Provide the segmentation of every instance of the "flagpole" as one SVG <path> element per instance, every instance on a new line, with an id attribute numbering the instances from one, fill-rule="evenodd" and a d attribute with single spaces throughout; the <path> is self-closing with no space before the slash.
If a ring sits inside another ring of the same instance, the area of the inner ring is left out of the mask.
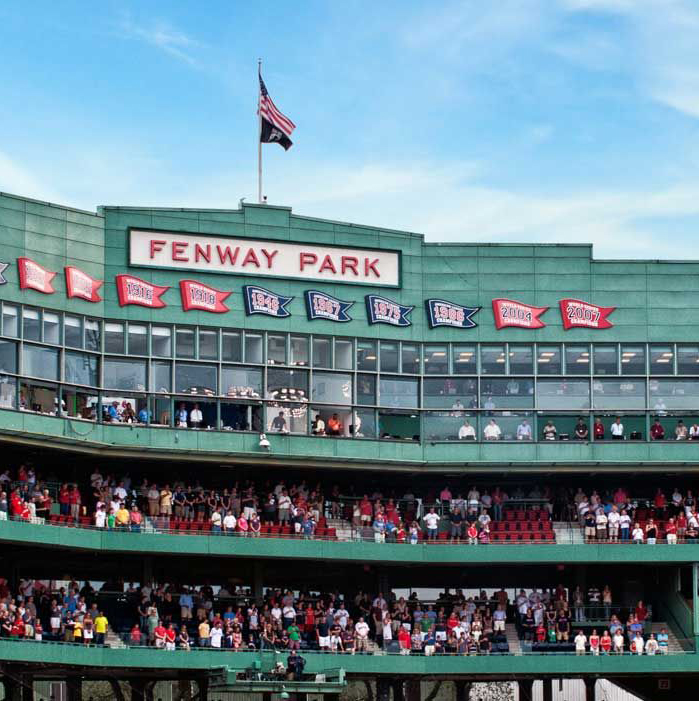
<path id="1" fill-rule="evenodd" d="M 260 109 L 261 87 L 258 79 L 258 203 L 262 205 L 262 143 L 261 139 L 262 135 L 262 117 Z M 261 76 L 261 67 L 262 61 L 258 58 L 258 76 Z"/>

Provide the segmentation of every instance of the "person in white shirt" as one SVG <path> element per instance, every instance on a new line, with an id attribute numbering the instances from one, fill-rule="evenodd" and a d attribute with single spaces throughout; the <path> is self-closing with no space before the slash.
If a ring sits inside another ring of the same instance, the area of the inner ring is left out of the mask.
<path id="1" fill-rule="evenodd" d="M 532 440 L 532 430 L 526 419 L 523 419 L 517 429 L 517 440 Z"/>
<path id="2" fill-rule="evenodd" d="M 615 654 L 623 654 L 625 641 L 620 627 L 613 636 L 612 640 L 613 646 L 613 650 Z"/>
<path id="3" fill-rule="evenodd" d="M 356 651 L 359 652 L 366 651 L 368 646 L 369 625 L 365 621 L 363 617 L 360 617 L 358 621 L 355 625 L 356 643 Z"/>
<path id="4" fill-rule="evenodd" d="M 614 423 L 611 424 L 610 431 L 613 439 L 620 440 L 624 438 L 624 427 L 619 417 L 617 417 Z"/>
<path id="5" fill-rule="evenodd" d="M 605 540 L 607 536 L 607 529 L 608 519 L 603 510 L 604 509 L 600 509 L 596 516 L 596 537 L 598 541 Z"/>
<path id="6" fill-rule="evenodd" d="M 626 511 L 627 510 L 623 510 L 619 518 L 619 526 L 621 533 L 621 539 L 624 541 L 628 541 L 632 522 L 631 518 Z"/>
<path id="7" fill-rule="evenodd" d="M 499 440 L 501 436 L 501 430 L 494 419 L 490 419 L 484 430 L 484 436 L 485 440 Z"/>
<path id="8" fill-rule="evenodd" d="M 651 633 L 648 639 L 645 644 L 645 653 L 648 655 L 654 655 L 658 652 L 659 646 L 657 641 L 655 638 L 654 634 Z"/>
<path id="9" fill-rule="evenodd" d="M 699 440 L 699 424 L 695 423 L 690 427 L 689 432 L 689 439 L 692 440 Z"/>
<path id="10" fill-rule="evenodd" d="M 464 420 L 464 424 L 459 428 L 458 434 L 458 438 L 462 440 L 464 439 L 471 440 L 475 440 L 476 436 L 475 430 L 473 426 L 471 426 L 468 420 Z"/>
<path id="11" fill-rule="evenodd" d="M 213 648 L 221 648 L 222 646 L 223 630 L 219 621 L 216 626 L 211 629 L 210 634 L 210 646 Z"/>
<path id="12" fill-rule="evenodd" d="M 224 532 L 230 535 L 234 533 L 236 527 L 237 521 L 235 517 L 232 512 L 228 512 L 223 520 L 223 526 Z"/>
<path id="13" fill-rule="evenodd" d="M 618 512 L 617 506 L 613 505 L 607 517 L 608 523 L 608 537 L 611 542 L 615 542 L 618 540 L 620 523 L 621 516 Z"/>
<path id="14" fill-rule="evenodd" d="M 95 514 L 95 524 L 96 528 L 105 528 L 106 524 L 107 514 L 105 505 L 102 505 Z"/>
<path id="15" fill-rule="evenodd" d="M 434 508 L 431 508 L 429 512 L 422 518 L 427 528 L 428 534 L 428 539 L 436 540 L 438 533 L 438 528 L 440 517 L 436 512 L 435 514 Z"/>
<path id="16" fill-rule="evenodd" d="M 195 404 L 193 409 L 191 411 L 189 416 L 192 427 L 196 428 L 200 427 L 203 421 L 203 416 L 198 404 Z"/>
<path id="17" fill-rule="evenodd" d="M 349 613 L 344 606 L 344 604 L 341 604 L 340 608 L 335 611 L 335 616 L 338 620 L 340 626 L 343 630 L 346 629 L 349 617 Z"/>
<path id="18" fill-rule="evenodd" d="M 585 655 L 586 650 L 587 638 L 582 631 L 579 631 L 574 640 L 576 655 Z"/>
<path id="19" fill-rule="evenodd" d="M 643 655 L 645 647 L 643 638 L 639 631 L 636 635 L 631 642 L 631 650 L 632 654 Z"/>
<path id="20" fill-rule="evenodd" d="M 632 539 L 634 544 L 641 544 L 644 542 L 645 534 L 643 530 L 640 526 L 640 524 L 636 523 L 632 533 Z"/>

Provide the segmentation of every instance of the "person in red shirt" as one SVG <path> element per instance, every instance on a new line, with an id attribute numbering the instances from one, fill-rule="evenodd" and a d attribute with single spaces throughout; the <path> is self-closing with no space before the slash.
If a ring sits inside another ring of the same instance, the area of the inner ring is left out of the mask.
<path id="1" fill-rule="evenodd" d="M 136 646 L 140 646 L 142 642 L 142 634 L 139 626 L 136 623 L 130 631 L 130 645 Z"/>
<path id="2" fill-rule="evenodd" d="M 446 622 L 447 631 L 450 633 L 459 624 L 459 620 L 457 615 L 455 611 L 452 611 Z"/>
<path id="3" fill-rule="evenodd" d="M 602 654 L 607 655 L 610 653 L 612 645 L 612 639 L 610 635 L 608 630 L 605 630 L 600 640 L 600 647 L 602 651 Z"/>
<path id="4" fill-rule="evenodd" d="M 81 497 L 80 492 L 77 485 L 73 485 L 69 493 L 70 511 L 71 518 L 73 518 L 76 522 L 79 520 L 81 503 Z"/>
<path id="5" fill-rule="evenodd" d="M 406 532 L 403 523 L 399 521 L 395 536 L 397 543 L 406 543 Z"/>
<path id="6" fill-rule="evenodd" d="M 589 644 L 591 655 L 599 655 L 600 645 L 600 637 L 594 628 L 588 640 Z"/>
<path id="7" fill-rule="evenodd" d="M 542 621 L 538 626 L 536 630 L 536 639 L 539 644 L 545 642 L 547 633 L 546 627 L 544 625 Z"/>
<path id="8" fill-rule="evenodd" d="M 373 512 L 372 504 L 369 500 L 367 495 L 364 496 L 360 503 L 360 512 L 361 522 L 363 526 L 367 526 L 371 524 L 372 520 Z"/>
<path id="9" fill-rule="evenodd" d="M 674 518 L 671 517 L 668 521 L 665 527 L 666 538 L 668 544 L 677 545 L 677 534 L 678 528 Z"/>
<path id="10" fill-rule="evenodd" d="M 310 601 L 305 611 L 304 625 L 306 633 L 314 633 L 315 629 L 315 611 Z"/>
<path id="11" fill-rule="evenodd" d="M 20 615 L 18 613 L 12 625 L 10 636 L 14 638 L 24 638 L 25 634 L 25 625 Z"/>
<path id="12" fill-rule="evenodd" d="M 165 633 L 165 648 L 168 650 L 175 650 L 176 644 L 175 645 L 176 637 L 176 632 L 174 628 L 174 624 L 170 623 Z"/>
<path id="13" fill-rule="evenodd" d="M 687 528 L 687 519 L 684 511 L 681 511 L 678 516 L 676 521 L 677 529 L 677 534 L 680 539 L 684 540 L 685 535 Z"/>
<path id="14" fill-rule="evenodd" d="M 407 629 L 403 626 L 401 626 L 398 633 L 398 639 L 400 650 L 400 654 L 405 655 L 410 654 L 411 638 L 410 634 Z"/>
<path id="15" fill-rule="evenodd" d="M 643 623 L 646 619 L 648 615 L 648 611 L 646 607 L 643 602 L 644 601 L 639 601 L 635 609 L 635 614 L 636 618 L 639 623 Z"/>
<path id="16" fill-rule="evenodd" d="M 665 432 L 664 428 L 657 417 L 650 430 L 651 440 L 664 440 L 665 436 Z"/>
<path id="17" fill-rule="evenodd" d="M 167 631 L 160 620 L 154 630 L 154 639 L 155 647 L 160 648 L 165 648 L 166 636 Z"/>
<path id="18" fill-rule="evenodd" d="M 467 530 L 467 535 L 469 543 L 473 545 L 477 544 L 478 540 L 478 531 L 474 523 L 471 523 Z"/>
<path id="19" fill-rule="evenodd" d="M 70 511 L 70 491 L 67 484 L 63 484 L 60 489 L 58 499 L 60 507 L 60 511 L 61 515 L 69 515 Z"/>
<path id="20" fill-rule="evenodd" d="M 24 509 L 24 503 L 19 494 L 19 489 L 14 489 L 11 494 L 10 499 L 10 512 L 11 518 L 16 519 L 21 519 Z"/>
<path id="21" fill-rule="evenodd" d="M 593 434 L 595 440 L 604 440 L 605 431 L 604 426 L 599 418 L 595 418 L 593 426 Z"/>

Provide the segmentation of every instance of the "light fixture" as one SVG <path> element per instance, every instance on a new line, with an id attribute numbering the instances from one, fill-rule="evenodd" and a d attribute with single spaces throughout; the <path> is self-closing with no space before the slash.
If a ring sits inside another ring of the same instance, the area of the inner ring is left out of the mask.
<path id="1" fill-rule="evenodd" d="M 589 363 L 589 358 L 585 358 L 581 357 L 576 359 L 576 363 Z"/>
<path id="2" fill-rule="evenodd" d="M 376 360 L 376 356 L 374 355 L 367 355 L 366 357 L 365 355 L 365 360 L 369 361 L 373 361 Z"/>
<path id="3" fill-rule="evenodd" d="M 671 359 L 670 358 L 666 358 L 660 357 L 662 358 L 659 358 L 654 362 L 659 363 L 670 363 L 671 361 Z"/>
<path id="4" fill-rule="evenodd" d="M 538 361 L 540 363 L 546 363 L 550 362 L 550 358 L 539 358 Z"/>
<path id="5" fill-rule="evenodd" d="M 633 357 L 637 355 L 637 353 L 636 352 L 632 352 L 628 351 L 622 353 L 622 357 Z"/>
<path id="6" fill-rule="evenodd" d="M 269 441 L 267 438 L 265 433 L 261 433 L 259 437 L 259 448 L 260 448 L 264 450 L 269 451 L 271 446 Z"/>
<path id="7" fill-rule="evenodd" d="M 440 351 L 435 351 L 437 352 L 433 352 L 432 355 L 434 357 L 442 357 L 446 356 L 446 352 Z"/>
<path id="8" fill-rule="evenodd" d="M 670 359 L 673 355 L 673 353 L 671 352 L 664 352 L 663 354 L 662 352 L 662 357 L 670 357 Z"/>
<path id="9" fill-rule="evenodd" d="M 552 357 L 556 355 L 556 353 L 547 351 L 548 352 L 542 352 L 540 353 L 540 357 Z"/>

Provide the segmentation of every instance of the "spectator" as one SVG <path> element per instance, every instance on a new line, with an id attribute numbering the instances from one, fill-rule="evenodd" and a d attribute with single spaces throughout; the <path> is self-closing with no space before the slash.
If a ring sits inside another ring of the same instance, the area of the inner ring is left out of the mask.
<path id="1" fill-rule="evenodd" d="M 575 428 L 575 438 L 578 440 L 587 440 L 589 437 L 589 432 L 587 424 L 584 422 L 583 418 L 579 418 Z"/>
<path id="2" fill-rule="evenodd" d="M 428 540 L 435 540 L 437 539 L 440 516 L 436 513 L 434 508 L 432 507 L 427 514 L 423 517 L 427 530 L 427 534 Z"/>
<path id="3" fill-rule="evenodd" d="M 618 440 L 624 440 L 624 427 L 621 421 L 620 417 L 616 417 L 615 421 L 611 424 L 610 431 L 613 439 Z"/>
<path id="4" fill-rule="evenodd" d="M 543 429 L 543 436 L 545 440 L 551 441 L 556 439 L 557 430 L 552 420 L 548 419 Z"/>
<path id="5" fill-rule="evenodd" d="M 484 440 L 499 440 L 502 433 L 500 428 L 497 424 L 495 420 L 491 418 L 489 422 L 484 429 Z"/>
<path id="6" fill-rule="evenodd" d="M 458 438 L 462 440 L 476 440 L 476 433 L 474 427 L 469 423 L 468 419 L 465 419 L 463 425 L 459 429 L 458 434 Z"/>
<path id="7" fill-rule="evenodd" d="M 593 432 L 594 440 L 604 440 L 605 435 L 605 431 L 604 426 L 600 418 L 596 417 L 593 424 Z"/>
<path id="8" fill-rule="evenodd" d="M 517 440 L 532 440 L 532 432 L 531 427 L 528 423 L 526 419 L 522 419 L 522 420 L 517 429 Z"/>
<path id="9" fill-rule="evenodd" d="M 105 644 L 105 640 L 109 624 L 108 620 L 101 610 L 98 615 L 94 620 L 94 628 L 95 634 L 94 636 L 95 644 L 101 646 Z"/>
<path id="10" fill-rule="evenodd" d="M 639 523 L 636 523 L 633 530 L 632 535 L 632 540 L 634 544 L 641 544 L 644 542 L 645 536 L 644 530 L 641 528 Z"/>
<path id="11" fill-rule="evenodd" d="M 678 420 L 678 421 L 674 431 L 676 440 L 686 440 L 688 436 L 688 431 L 686 426 L 682 420 Z"/>
<path id="12" fill-rule="evenodd" d="M 664 440 L 665 436 L 665 430 L 660 422 L 659 418 L 656 418 L 650 430 L 651 440 Z"/>
<path id="13" fill-rule="evenodd" d="M 579 630 L 574 640 L 575 649 L 576 655 L 585 655 L 586 651 L 587 639 L 582 630 Z"/>

